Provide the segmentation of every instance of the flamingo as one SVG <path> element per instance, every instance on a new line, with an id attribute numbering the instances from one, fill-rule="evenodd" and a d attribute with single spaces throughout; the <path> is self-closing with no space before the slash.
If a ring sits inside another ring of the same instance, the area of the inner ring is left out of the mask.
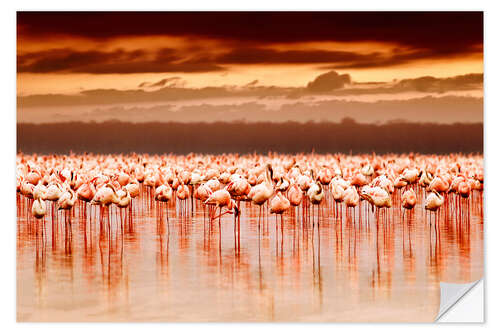
<path id="1" fill-rule="evenodd" d="M 287 211 L 290 207 L 290 201 L 284 196 L 282 192 L 278 192 L 271 201 L 270 204 L 270 213 L 280 215 L 281 225 L 281 229 L 283 235 L 283 213 Z"/>
<path id="2" fill-rule="evenodd" d="M 123 231 L 123 227 L 122 212 L 121 214 L 122 209 L 129 207 L 132 201 L 132 197 L 128 191 L 124 186 L 121 190 L 120 188 L 116 193 L 116 201 L 115 203 L 118 208 L 120 208 L 120 226 L 122 231 Z M 126 214 L 126 209 L 125 212 Z"/>
<path id="3" fill-rule="evenodd" d="M 124 186 L 123 188 L 117 191 L 116 192 L 117 199 L 116 202 L 117 207 L 121 208 L 125 208 L 129 206 L 132 200 L 131 196 L 127 189 Z"/>
<path id="4" fill-rule="evenodd" d="M 373 166 L 371 164 L 367 163 L 361 169 L 361 174 L 367 177 L 371 177 L 374 173 L 375 172 Z"/>
<path id="5" fill-rule="evenodd" d="M 190 195 L 190 192 L 189 187 L 182 182 L 182 179 L 181 181 L 178 187 L 177 186 L 176 197 L 181 201 L 181 205 Z"/>
<path id="6" fill-rule="evenodd" d="M 330 186 L 330 190 L 332 194 L 334 201 L 338 203 L 338 202 L 342 202 L 344 194 L 344 187 L 336 183 L 331 183 Z"/>
<path id="7" fill-rule="evenodd" d="M 168 203 L 172 198 L 173 189 L 170 187 L 167 182 L 166 184 L 163 184 L 156 188 L 155 193 L 155 200 L 162 202 Z M 167 222 L 169 221 L 168 212 L 168 206 L 166 206 L 166 210 Z"/>
<path id="8" fill-rule="evenodd" d="M 140 189 L 139 182 L 137 179 L 132 179 L 126 186 L 125 184 L 125 188 L 128 192 L 132 198 L 134 198 L 138 197 L 140 193 Z"/>
<path id="9" fill-rule="evenodd" d="M 286 198 L 291 206 L 296 207 L 302 202 L 320 206 L 325 197 L 333 199 L 336 204 L 343 202 L 349 207 L 361 206 L 359 200 L 365 200 L 378 209 L 391 207 L 393 200 L 399 201 L 395 209 L 413 210 L 420 198 L 415 195 L 419 186 L 426 187 L 427 196 L 422 206 L 437 192 L 447 206 L 447 193 L 453 193 L 457 203 L 469 198 L 473 199 L 476 192 L 482 194 L 484 183 L 481 156 L 453 154 L 446 156 L 412 154 L 376 156 L 296 154 L 292 156 L 274 153 L 266 156 L 256 154 L 248 155 L 227 154 L 219 156 L 192 154 L 186 156 L 164 155 L 96 155 L 40 156 L 19 154 L 17 158 L 16 181 L 16 190 L 19 194 L 18 200 L 28 200 L 27 208 L 38 199 L 53 201 L 53 211 L 57 202 L 74 199 L 74 192 L 79 200 L 104 207 L 123 206 L 132 208 L 133 198 L 142 195 L 140 187 L 145 185 L 150 195 L 148 203 L 156 201 L 172 201 L 166 197 L 182 200 L 189 197 L 200 201 L 203 206 L 210 196 L 222 189 L 229 192 L 230 200 L 226 207 L 231 212 L 235 212 L 234 205 L 238 207 L 238 219 L 240 200 L 252 201 L 252 205 L 260 205 L 259 222 L 259 231 L 264 204 L 269 203 L 268 208 L 273 208 L 275 200 Z M 216 213 L 228 214 L 222 208 Z M 215 214 L 211 211 L 209 215 L 213 219 Z M 431 205 L 426 210 L 433 211 Z M 69 203 L 67 211 L 71 211 Z"/>
<path id="10" fill-rule="evenodd" d="M 314 208 L 314 206 L 318 206 L 318 224 L 319 222 L 319 206 L 321 203 L 324 197 L 324 192 L 320 182 L 318 181 L 311 185 L 307 193 L 309 200 L 313 205 Z"/>
<path id="11" fill-rule="evenodd" d="M 372 187 L 368 186 L 364 186 L 361 192 L 361 197 L 366 200 L 370 203 L 372 207 L 372 212 L 375 206 L 377 210 L 377 219 L 378 215 L 379 209 L 384 208 L 388 208 L 392 207 L 392 202 L 390 194 L 388 189 L 377 186 Z"/>
<path id="12" fill-rule="evenodd" d="M 440 193 L 447 192 L 449 188 L 449 184 L 440 176 L 435 176 L 432 180 L 427 187 L 427 191 L 432 192 L 430 191 L 435 191 Z"/>
<path id="13" fill-rule="evenodd" d="M 434 177 L 432 173 L 425 170 L 424 169 L 421 173 L 418 183 L 420 186 L 425 187 L 429 186 L 431 182 Z"/>
<path id="14" fill-rule="evenodd" d="M 40 219 L 44 217 L 46 213 L 46 207 L 45 202 L 40 198 L 38 198 L 34 200 L 32 207 L 32 214 L 35 218 Z"/>
<path id="15" fill-rule="evenodd" d="M 32 170 L 26 175 L 26 179 L 25 180 L 29 183 L 33 185 L 37 185 L 41 179 L 42 178 L 40 172 L 36 170 Z"/>
<path id="16" fill-rule="evenodd" d="M 287 194 L 287 198 L 292 206 L 299 206 L 302 201 L 303 196 L 300 188 L 297 184 L 293 183 L 289 188 Z"/>
<path id="17" fill-rule="evenodd" d="M 216 191 L 212 193 L 209 197 L 203 204 L 210 205 L 215 205 L 214 213 L 219 207 L 219 215 L 211 218 L 211 222 L 212 221 L 217 218 L 219 218 L 219 232 L 221 235 L 221 217 L 225 214 L 233 214 L 234 211 L 235 221 L 234 220 L 235 229 L 236 233 L 236 219 L 239 215 L 239 210 L 235 202 L 231 197 L 230 193 L 225 188 Z M 222 213 L 222 208 L 224 207 L 228 208 L 226 212 Z"/>
<path id="18" fill-rule="evenodd" d="M 64 191 L 57 202 L 58 210 L 64 210 L 65 218 L 65 223 L 68 224 L 69 222 L 69 230 L 71 234 L 71 221 L 68 222 L 68 214 L 67 212 L 72 209 L 76 202 L 77 198 L 76 193 L 70 188 L 69 188 L 65 191 Z"/>
<path id="19" fill-rule="evenodd" d="M 70 187 L 67 191 L 63 192 L 58 201 L 57 200 L 57 205 L 59 210 L 69 210 L 73 207 L 76 202 L 77 197 L 75 193 Z"/>
<path id="20" fill-rule="evenodd" d="M 319 180 L 322 185 L 328 185 L 331 181 L 333 177 L 333 173 L 332 170 L 326 167 L 323 167 L 318 174 L 318 178 Z"/>
<path id="21" fill-rule="evenodd" d="M 395 181 L 394 182 L 393 186 L 398 189 L 400 189 L 405 187 L 410 183 L 405 179 L 406 178 L 401 175 L 402 176 L 397 177 Z"/>
<path id="22" fill-rule="evenodd" d="M 253 187 L 252 188 L 249 193 L 248 196 L 252 201 L 255 204 L 261 207 L 273 195 L 274 191 L 272 184 L 272 169 L 270 164 L 267 164 L 265 171 L 265 180 L 261 183 Z M 261 212 L 262 208 L 259 211 L 259 227 L 260 223 Z"/>
<path id="23" fill-rule="evenodd" d="M 205 207 L 206 205 L 204 203 L 210 196 L 213 192 L 206 184 L 207 183 L 205 183 L 201 185 L 197 187 L 197 188 L 194 192 L 194 198 L 197 200 L 201 201 L 202 205 L 203 203 L 203 208 L 204 218 L 205 220 Z"/>
<path id="24" fill-rule="evenodd" d="M 471 192 L 471 188 L 468 182 L 467 181 L 463 181 L 459 183 L 457 190 L 458 194 L 463 198 L 468 198 Z"/>
<path id="25" fill-rule="evenodd" d="M 356 173 L 352 178 L 350 184 L 358 188 L 368 184 L 368 181 L 364 175 L 360 173 Z"/>
<path id="26" fill-rule="evenodd" d="M 23 181 L 20 187 L 20 193 L 28 198 L 32 199 L 33 197 L 33 192 L 35 187 L 32 183 L 25 181 Z"/>
<path id="27" fill-rule="evenodd" d="M 356 207 L 359 203 L 360 198 L 358 193 L 355 187 L 353 186 L 349 186 L 344 192 L 343 202 L 345 203 L 348 208 L 352 208 Z"/>
<path id="28" fill-rule="evenodd" d="M 277 214 L 281 215 L 285 212 L 290 208 L 290 201 L 281 193 L 283 192 L 278 192 L 271 201 L 270 204 L 270 212 L 273 214 Z"/>
<path id="29" fill-rule="evenodd" d="M 167 184 L 163 184 L 156 188 L 155 190 L 155 194 L 154 196 L 155 200 L 162 202 L 168 202 L 172 199 L 172 195 L 173 191 L 171 187 Z"/>
<path id="30" fill-rule="evenodd" d="M 249 194 L 251 190 L 251 186 L 247 179 L 237 174 L 232 174 L 231 181 L 226 188 L 230 194 L 232 198 L 236 200 L 237 204 L 238 211 L 240 211 L 240 201 L 245 199 L 245 201 L 249 199 Z M 238 214 L 238 234 L 239 236 L 240 224 L 240 214 Z"/>
<path id="31" fill-rule="evenodd" d="M 416 204 L 417 200 L 417 198 L 415 192 L 414 193 L 413 189 L 408 189 L 410 190 L 405 191 L 402 196 L 402 205 L 405 209 L 409 210 L 413 209 Z"/>
<path id="32" fill-rule="evenodd" d="M 47 191 L 47 187 L 40 182 L 33 188 L 33 199 L 35 200 L 40 199 L 44 200 L 46 199 Z"/>
<path id="33" fill-rule="evenodd" d="M 108 183 L 103 186 L 99 188 L 91 201 L 91 204 L 96 205 L 106 206 L 107 207 L 113 203 L 117 203 L 117 198 L 115 189 Z"/>
<path id="34" fill-rule="evenodd" d="M 425 203 L 425 209 L 431 211 L 436 211 L 443 205 L 444 201 L 444 199 L 437 191 L 433 190 L 426 198 Z"/>
<path id="35" fill-rule="evenodd" d="M 285 176 L 281 176 L 279 179 L 277 184 L 276 185 L 276 190 L 282 192 L 283 192 L 287 191 L 290 185 L 290 183 L 286 177 Z"/>
<path id="36" fill-rule="evenodd" d="M 408 169 L 407 167 L 403 172 L 401 176 L 403 179 L 405 181 L 410 184 L 413 184 L 417 182 L 419 178 L 419 173 L 418 169 L 414 168 Z"/>
<path id="37" fill-rule="evenodd" d="M 94 179 L 83 184 L 78 188 L 76 192 L 78 199 L 79 199 L 85 202 L 90 202 L 93 198 L 96 192 L 96 189 L 94 184 L 92 183 L 94 182 L 96 178 L 94 178 Z"/>
<path id="38" fill-rule="evenodd" d="M 432 192 L 426 197 L 425 204 L 425 209 L 431 212 L 435 212 L 435 220 L 434 225 L 436 233 L 438 232 L 437 223 L 437 216 L 436 211 L 443 205 L 444 201 L 444 200 L 443 196 L 439 194 L 436 190 L 432 190 Z"/>

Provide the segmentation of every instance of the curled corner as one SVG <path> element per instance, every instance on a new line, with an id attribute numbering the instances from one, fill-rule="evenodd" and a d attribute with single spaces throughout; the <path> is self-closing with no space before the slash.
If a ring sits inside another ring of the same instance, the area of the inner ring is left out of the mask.
<path id="1" fill-rule="evenodd" d="M 435 320 L 437 321 L 469 291 L 481 280 L 478 280 L 471 283 L 458 284 L 441 282 L 440 285 L 440 305 L 439 312 Z"/>

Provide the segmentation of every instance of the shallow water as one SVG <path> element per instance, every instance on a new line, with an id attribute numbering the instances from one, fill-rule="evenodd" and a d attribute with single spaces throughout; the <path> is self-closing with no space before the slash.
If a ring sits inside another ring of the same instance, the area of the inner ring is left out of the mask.
<path id="1" fill-rule="evenodd" d="M 448 206 L 440 210 L 435 228 L 435 215 L 426 213 L 422 206 L 423 192 L 414 211 L 403 216 L 401 210 L 393 208 L 385 214 L 372 212 L 365 201 L 360 209 L 335 211 L 335 203 L 328 201 L 305 212 L 301 206 L 285 216 L 282 230 L 279 218 L 267 213 L 263 216 L 259 227 L 259 208 L 242 202 L 240 247 L 237 251 L 233 217 L 225 214 L 221 220 L 222 233 L 217 220 L 210 224 L 205 217 L 202 206 L 196 202 L 193 214 L 189 202 L 168 205 L 168 223 L 165 204 L 159 206 L 148 198 L 144 188 L 140 197 L 134 200 L 132 210 L 126 214 L 112 207 L 109 214 L 111 229 L 107 230 L 107 214 L 100 223 L 99 208 L 78 203 L 71 218 L 71 228 L 65 228 L 63 211 L 54 220 L 49 213 L 44 222 L 34 220 L 28 212 L 32 205 L 24 198 L 18 198 L 17 243 L 17 321 L 357 321 L 433 321 L 439 310 L 439 282 L 465 283 L 477 280 L 483 276 L 483 225 L 481 197 L 477 191 L 470 200 L 470 215 L 457 216 L 455 196 L 447 198 Z M 393 195 L 393 206 L 400 207 L 398 193 Z"/>

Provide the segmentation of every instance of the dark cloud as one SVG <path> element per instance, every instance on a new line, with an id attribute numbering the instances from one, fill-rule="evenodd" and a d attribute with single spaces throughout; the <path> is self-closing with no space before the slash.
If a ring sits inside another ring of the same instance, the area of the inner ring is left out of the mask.
<path id="1" fill-rule="evenodd" d="M 378 52 L 363 53 L 342 51 L 312 50 L 277 50 L 269 48 L 239 48 L 213 58 L 215 62 L 221 65 L 232 64 L 330 64 L 320 67 L 326 69 L 356 69 L 365 68 L 386 67 L 404 64 L 415 60 L 424 59 L 436 59 L 447 58 L 455 56 L 450 50 L 426 50 L 402 51 L 397 49 L 392 50 L 393 54 Z M 469 47 L 468 51 L 479 54 L 482 52 L 480 48 Z"/>
<path id="2" fill-rule="evenodd" d="M 90 73 L 97 74 L 102 73 L 191 72 L 206 72 L 223 70 L 225 65 L 236 64 L 242 65 L 269 64 L 323 64 L 322 69 L 356 69 L 394 66 L 404 64 L 421 59 L 448 59 L 457 56 L 449 50 L 420 50 L 408 51 L 392 50 L 393 54 L 379 52 L 363 53 L 339 51 L 315 50 L 277 50 L 269 48 L 239 48 L 217 55 L 205 50 L 198 53 L 194 50 L 185 53 L 169 48 L 147 51 L 143 50 L 125 51 L 121 49 L 108 52 L 96 51 L 78 51 L 66 48 L 18 54 L 18 72 L 46 73 L 57 72 Z M 483 50 L 471 47 L 470 51 L 480 55 Z"/>
<path id="3" fill-rule="evenodd" d="M 215 59 L 216 62 L 222 64 L 269 64 L 288 63 L 292 64 L 309 63 L 330 63 L 366 61 L 375 57 L 379 57 L 380 53 L 362 54 L 352 52 L 336 51 L 314 50 L 293 50 L 281 51 L 268 48 L 238 48 L 222 55 Z"/>
<path id="4" fill-rule="evenodd" d="M 207 38 L 219 40 L 228 50 L 225 54 L 212 54 L 210 49 L 196 43 L 185 53 L 167 48 L 146 56 L 143 50 L 128 52 L 121 50 L 106 53 L 99 50 L 79 52 L 66 49 L 24 54 L 18 57 L 18 71 L 42 73 L 65 71 L 83 73 L 192 72 L 206 72 L 222 70 L 224 64 L 324 64 L 324 69 L 358 69 L 399 65 L 422 59 L 446 59 L 472 55 L 481 56 L 483 49 L 483 12 L 204 12 L 18 12 L 18 46 L 34 39 L 38 41 L 63 35 L 71 37 L 85 37 L 101 41 L 117 37 L 146 36 L 178 36 L 188 38 Z M 374 50 L 368 53 L 349 52 L 340 50 L 276 50 L 271 47 L 273 43 L 316 42 L 356 42 L 365 41 L 388 42 L 398 46 L 388 54 Z"/>
<path id="5" fill-rule="evenodd" d="M 209 59 L 205 57 L 197 57 L 185 58 L 179 55 L 174 49 L 164 48 L 151 53 L 141 50 L 126 51 L 121 49 L 109 52 L 97 51 L 78 51 L 71 49 L 65 48 L 63 49 L 52 49 L 44 51 L 23 53 L 18 55 L 17 60 L 17 71 L 20 73 L 24 72 L 35 73 L 69 72 L 74 73 L 108 74 L 178 72 L 207 72 L 223 70 L 223 68 L 215 64 Z"/>
<path id="6" fill-rule="evenodd" d="M 395 85 L 394 89 L 411 90 L 425 92 L 435 92 L 442 93 L 447 91 L 481 89 L 483 82 L 483 74 L 468 74 L 447 78 L 437 78 L 430 76 L 426 76 L 414 79 L 406 79 L 402 80 Z"/>
<path id="7" fill-rule="evenodd" d="M 245 87 L 249 87 L 254 86 L 258 84 L 259 80 L 254 80 L 250 82 L 243 86 Z"/>
<path id="8" fill-rule="evenodd" d="M 154 83 L 147 82 L 143 82 L 137 86 L 140 88 L 155 88 L 164 87 L 168 82 L 169 84 L 170 82 L 169 87 L 175 87 L 176 85 L 181 79 L 180 77 L 169 77 L 171 78 L 166 78 L 158 81 Z"/>
<path id="9" fill-rule="evenodd" d="M 43 51 L 26 53 L 18 55 L 17 60 L 17 68 L 18 72 L 27 72 L 42 73 L 64 71 L 70 69 L 73 71 L 87 71 L 89 67 L 96 63 L 101 64 L 110 64 L 113 62 L 126 62 L 128 63 L 136 61 L 142 56 L 144 56 L 144 52 L 139 50 L 131 52 L 127 52 L 120 49 L 111 52 L 91 51 L 77 51 L 67 48 L 62 49 L 51 49 Z"/>
<path id="10" fill-rule="evenodd" d="M 313 93 L 322 93 L 343 88 L 345 84 L 349 84 L 351 81 L 350 74 L 344 74 L 340 75 L 335 71 L 332 71 L 322 74 L 317 77 L 312 81 L 307 84 L 307 90 Z"/>
<path id="11" fill-rule="evenodd" d="M 467 54 L 482 57 L 482 46 L 476 45 L 471 45 L 462 53 L 458 53 L 452 49 L 419 49 L 409 50 L 393 49 L 392 53 L 386 54 L 377 52 L 364 56 L 347 58 L 344 60 L 332 61 L 333 64 L 319 67 L 322 69 L 360 69 L 382 67 L 389 67 L 399 65 L 407 64 L 415 61 L 424 59 L 429 60 L 441 60 L 445 59 L 450 60 Z"/>
<path id="12" fill-rule="evenodd" d="M 103 104 L 135 103 L 175 101 L 217 98 L 258 97 L 277 96 L 285 96 L 293 92 L 297 88 L 291 88 L 267 86 L 250 86 L 245 89 L 233 87 L 213 87 L 195 88 L 173 87 L 166 87 L 155 90 L 149 91 L 141 89 L 123 90 L 111 89 L 102 89 L 86 90 L 82 91 L 78 94 L 67 95 L 63 94 L 41 94 L 37 95 L 17 96 L 18 107 L 55 106 L 90 105 Z"/>
<path id="13" fill-rule="evenodd" d="M 357 83 L 355 82 L 346 88 L 332 92 L 337 96 L 348 95 L 384 94 L 389 94 L 409 92 L 443 93 L 457 91 L 466 91 L 479 90 L 483 89 L 483 73 L 470 73 L 472 74 L 461 75 L 452 77 L 442 78 L 427 76 L 384 83 Z"/>
<path id="14" fill-rule="evenodd" d="M 109 52 L 96 51 L 78 51 L 67 48 L 63 49 L 52 49 L 44 51 L 26 53 L 18 55 L 18 72 L 44 73 L 57 72 L 88 73 L 98 74 L 103 73 L 190 72 L 204 72 L 221 70 L 225 64 L 289 64 L 324 63 L 335 64 L 336 68 L 352 68 L 368 66 L 373 67 L 390 65 L 391 61 L 387 61 L 380 53 L 362 54 L 351 52 L 312 50 L 300 50 L 280 51 L 271 49 L 257 48 L 236 49 L 217 56 L 211 56 L 205 51 L 201 54 L 194 53 L 182 54 L 174 49 L 166 48 L 147 52 L 143 50 L 125 51 L 121 49 Z M 395 65 L 400 63 L 394 60 Z"/>
<path id="15" fill-rule="evenodd" d="M 237 48 L 214 58 L 215 62 L 221 65 L 228 64 L 330 64 L 320 67 L 326 69 L 358 69 L 365 68 L 386 67 L 404 64 L 417 60 L 424 59 L 449 59 L 462 55 L 451 49 L 418 49 L 404 50 L 399 48 L 395 48 L 386 52 L 375 51 L 368 53 L 320 50 L 316 49 L 308 50 L 280 50 L 259 47 L 257 48 Z M 470 45 L 465 52 L 478 55 L 482 55 L 482 47 L 477 45 Z"/>
<path id="16" fill-rule="evenodd" d="M 179 36 L 199 36 L 207 38 L 265 43 L 316 41 L 387 41 L 429 49 L 451 49 L 460 50 L 472 44 L 483 44 L 483 12 L 326 12 L 321 12 L 17 12 L 18 35 L 43 37 L 61 34 L 99 39 L 128 36 L 170 35 Z"/>

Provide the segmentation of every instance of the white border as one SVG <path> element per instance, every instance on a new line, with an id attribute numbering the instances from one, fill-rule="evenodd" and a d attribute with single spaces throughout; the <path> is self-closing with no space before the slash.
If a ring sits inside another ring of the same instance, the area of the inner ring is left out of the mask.
<path id="1" fill-rule="evenodd" d="M 488 292 L 485 321 L 488 328 L 499 327 L 498 280 L 499 266 L 497 262 L 500 242 L 495 239 L 500 233 L 499 228 L 500 220 L 498 210 L 493 209 L 497 197 L 494 192 L 499 185 L 498 143 L 500 144 L 499 116 L 500 110 L 498 103 L 499 87 L 498 63 L 500 59 L 497 31 L 500 31 L 500 16 L 495 2 L 427 0 L 415 2 L 391 1 L 350 1 L 328 5 L 326 1 L 313 0 L 303 1 L 269 1 L 255 0 L 248 2 L 213 0 L 209 2 L 203 1 L 157 2 L 144 0 L 138 1 L 104 1 L 89 0 L 82 2 L 54 1 L 31 1 L 3 2 L 0 13 L 1 17 L 2 48 L 1 52 L 2 110 L 1 118 L 2 148 L 3 157 L 1 165 L 2 185 L 1 189 L 2 217 L 1 241 L 3 270 L 1 276 L 1 306 L 0 310 L 2 327 L 6 332 L 11 329 L 45 331 L 61 331 L 68 332 L 109 329 L 109 324 L 15 324 L 15 223 L 14 174 L 16 100 L 15 67 L 15 10 L 22 10 L 340 10 L 485 10 L 485 153 L 486 193 L 485 231 L 486 259 L 494 258 L 495 263 L 485 263 L 486 283 Z M 342 324 L 333 326 L 325 324 L 280 324 L 280 329 L 299 332 L 312 328 L 320 330 L 345 329 L 359 329 L 384 332 L 404 329 L 410 331 L 420 331 L 424 329 L 445 329 L 468 332 L 477 328 L 466 325 L 449 324 L 445 325 L 404 325 Z M 120 332 L 134 331 L 141 329 L 164 331 L 174 329 L 191 330 L 240 332 L 259 330 L 270 331 L 276 329 L 275 324 L 250 324 L 246 325 L 228 324 L 201 325 L 195 324 L 168 324 L 167 326 L 155 324 L 118 324 Z M 483 305 L 477 298 L 467 305 L 472 309 Z"/>

